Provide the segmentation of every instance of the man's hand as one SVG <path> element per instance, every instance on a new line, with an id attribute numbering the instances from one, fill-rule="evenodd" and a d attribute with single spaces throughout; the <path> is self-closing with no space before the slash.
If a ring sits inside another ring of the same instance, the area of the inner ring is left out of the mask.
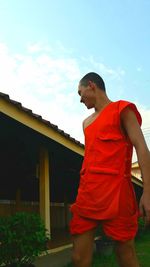
<path id="1" fill-rule="evenodd" d="M 143 194 L 140 200 L 139 208 L 140 210 L 140 214 L 143 218 L 145 222 L 146 225 L 150 224 L 150 192 L 143 192 Z"/>

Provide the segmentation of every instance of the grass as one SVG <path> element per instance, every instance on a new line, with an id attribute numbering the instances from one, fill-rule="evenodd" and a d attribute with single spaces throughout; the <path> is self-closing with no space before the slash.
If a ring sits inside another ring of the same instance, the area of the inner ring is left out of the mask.
<path id="1" fill-rule="evenodd" d="M 150 231 L 146 231 L 137 238 L 136 241 L 135 246 L 136 244 L 136 250 L 138 258 L 140 263 L 140 267 L 150 267 Z M 93 258 L 93 262 L 92 267 L 118 267 L 117 263 L 116 262 L 115 256 L 113 252 L 111 253 L 96 253 L 95 251 Z M 65 266 L 66 267 L 72 267 L 74 266 L 70 263 L 69 265 Z"/>
<path id="2" fill-rule="evenodd" d="M 143 235 L 141 235 L 139 239 L 136 242 L 136 249 L 138 258 L 140 263 L 140 267 L 149 267 L 150 265 L 150 231 L 146 231 Z"/>

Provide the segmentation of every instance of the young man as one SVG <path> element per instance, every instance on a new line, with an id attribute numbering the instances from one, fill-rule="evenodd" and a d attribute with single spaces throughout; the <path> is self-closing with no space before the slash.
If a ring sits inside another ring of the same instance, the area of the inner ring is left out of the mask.
<path id="1" fill-rule="evenodd" d="M 93 248 L 95 230 L 100 223 L 106 235 L 116 241 L 116 256 L 120 267 L 139 267 L 134 246 L 134 238 L 136 234 L 138 225 L 137 220 L 140 213 L 145 219 L 146 224 L 150 224 L 150 154 L 146 144 L 140 127 L 141 123 L 141 117 L 135 105 L 129 102 L 121 100 L 113 103 L 107 96 L 104 82 L 98 74 L 92 72 L 85 75 L 80 81 L 78 91 L 81 98 L 81 102 L 89 109 L 94 108 L 95 112 L 83 121 L 83 126 L 85 137 L 85 152 L 84 159 L 80 175 L 80 183 L 76 202 L 72 205 L 71 210 L 73 216 L 70 225 L 70 229 L 73 241 L 73 261 L 75 267 L 91 267 Z M 137 207 L 135 195 L 131 180 L 131 163 L 133 146 L 135 147 L 140 167 L 142 172 L 143 184 L 144 187 L 139 209 Z"/>

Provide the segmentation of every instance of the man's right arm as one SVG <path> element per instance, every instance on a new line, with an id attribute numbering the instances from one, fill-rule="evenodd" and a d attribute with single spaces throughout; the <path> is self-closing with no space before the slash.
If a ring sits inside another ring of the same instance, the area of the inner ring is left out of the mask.
<path id="1" fill-rule="evenodd" d="M 145 140 L 138 122 L 135 113 L 129 108 L 128 108 L 122 112 L 121 117 L 123 126 L 131 142 L 135 148 L 137 155 L 140 168 L 142 173 L 143 185 L 143 194 L 140 201 L 140 211 L 142 216 L 145 217 L 146 224 L 150 224 L 150 153 L 146 144 Z"/>

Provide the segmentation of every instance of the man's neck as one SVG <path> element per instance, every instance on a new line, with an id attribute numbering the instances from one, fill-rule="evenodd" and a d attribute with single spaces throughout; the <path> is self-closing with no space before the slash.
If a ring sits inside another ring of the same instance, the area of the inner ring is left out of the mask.
<path id="1" fill-rule="evenodd" d="M 98 113 L 103 109 L 110 103 L 113 102 L 107 97 L 104 98 L 99 100 L 98 100 L 96 104 L 95 105 L 95 112 Z"/>

